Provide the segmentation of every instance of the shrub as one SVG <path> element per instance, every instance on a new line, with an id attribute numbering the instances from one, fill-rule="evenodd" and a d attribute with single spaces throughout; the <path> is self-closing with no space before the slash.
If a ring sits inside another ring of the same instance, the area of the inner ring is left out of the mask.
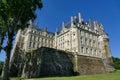
<path id="1" fill-rule="evenodd" d="M 112 57 L 113 59 L 113 61 L 115 69 L 120 69 L 120 58 Z"/>

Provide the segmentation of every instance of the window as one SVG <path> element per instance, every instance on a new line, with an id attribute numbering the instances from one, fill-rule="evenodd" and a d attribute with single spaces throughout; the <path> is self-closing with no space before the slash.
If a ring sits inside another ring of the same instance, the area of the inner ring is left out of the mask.
<path id="1" fill-rule="evenodd" d="M 34 36 L 32 36 L 32 40 L 34 40 Z"/>
<path id="2" fill-rule="evenodd" d="M 86 37 L 88 37 L 88 33 L 86 31 Z"/>
<path id="3" fill-rule="evenodd" d="M 73 32 L 73 36 L 75 36 L 75 32 Z"/>
<path id="4" fill-rule="evenodd" d="M 67 34 L 68 39 L 69 38 L 69 34 Z"/>
<path id="5" fill-rule="evenodd" d="M 86 53 L 88 53 L 88 48 L 86 48 Z"/>
<path id="6" fill-rule="evenodd" d="M 95 47 L 95 41 L 93 41 L 93 47 Z"/>
<path id="7" fill-rule="evenodd" d="M 80 39 L 82 45 L 83 43 L 83 37 L 81 35 Z"/>
<path id="8" fill-rule="evenodd" d="M 30 40 L 32 40 L 32 34 L 30 37 Z"/>
<path id="9" fill-rule="evenodd" d="M 90 53 L 90 49 L 88 47 L 87 53 L 89 54 Z"/>
<path id="10" fill-rule="evenodd" d="M 36 38 L 36 36 L 34 36 L 34 41 Z"/>
<path id="11" fill-rule="evenodd" d="M 63 49 L 64 47 L 64 42 L 63 44 Z"/>
<path id="12" fill-rule="evenodd" d="M 37 48 L 38 44 L 39 43 L 35 43 L 35 48 Z"/>
<path id="13" fill-rule="evenodd" d="M 40 35 L 43 33 L 39 32 Z"/>
<path id="14" fill-rule="evenodd" d="M 35 43 L 33 41 L 33 49 L 35 47 Z"/>
<path id="15" fill-rule="evenodd" d="M 92 54 L 92 49 L 90 49 L 90 54 Z"/>
<path id="16" fill-rule="evenodd" d="M 98 48 L 100 48 L 100 43 L 98 41 Z"/>
<path id="17" fill-rule="evenodd" d="M 90 34 L 90 38 L 92 39 L 92 34 Z"/>
<path id="18" fill-rule="evenodd" d="M 43 43 L 43 38 L 41 38 L 41 43 Z"/>
<path id="19" fill-rule="evenodd" d="M 81 29 L 80 31 L 80 36 L 81 34 Z"/>
<path id="20" fill-rule="evenodd" d="M 47 39 L 45 39 L 45 45 L 47 43 Z"/>
<path id="21" fill-rule="evenodd" d="M 49 40 L 49 44 L 51 44 L 51 40 Z"/>
<path id="22" fill-rule="evenodd" d="M 83 47 L 81 47 L 81 53 L 83 53 Z"/>
<path id="23" fill-rule="evenodd" d="M 32 30 L 32 33 L 34 33 L 34 30 Z"/>
<path id="24" fill-rule="evenodd" d="M 67 41 L 67 45 L 69 45 L 69 41 Z"/>
<path id="25" fill-rule="evenodd" d="M 94 54 L 96 57 L 96 50 L 94 50 Z"/>
<path id="26" fill-rule="evenodd" d="M 92 48 L 92 56 L 94 54 L 94 50 Z"/>
<path id="27" fill-rule="evenodd" d="M 82 30 L 82 36 L 84 36 L 84 32 Z"/>
<path id="28" fill-rule="evenodd" d="M 85 48 L 83 48 L 83 53 L 85 53 Z"/>
<path id="29" fill-rule="evenodd" d="M 92 40 L 91 42 L 91 46 L 93 46 Z"/>
<path id="30" fill-rule="evenodd" d="M 38 42 L 40 39 L 40 37 L 38 37 Z"/>
<path id="31" fill-rule="evenodd" d="M 39 42 L 39 47 L 41 47 L 41 44 Z"/>
<path id="32" fill-rule="evenodd" d="M 97 56 L 97 49 L 95 52 Z"/>
<path id="33" fill-rule="evenodd" d="M 37 45 L 37 48 L 39 48 L 39 42 Z"/>
<path id="34" fill-rule="evenodd" d="M 85 39 L 85 46 L 87 43 L 87 39 Z"/>
<path id="35" fill-rule="evenodd" d="M 91 40 L 89 40 L 89 44 L 91 47 Z"/>
<path id="36" fill-rule="evenodd" d="M 33 46 L 32 45 L 32 42 L 29 42 L 29 47 Z"/>

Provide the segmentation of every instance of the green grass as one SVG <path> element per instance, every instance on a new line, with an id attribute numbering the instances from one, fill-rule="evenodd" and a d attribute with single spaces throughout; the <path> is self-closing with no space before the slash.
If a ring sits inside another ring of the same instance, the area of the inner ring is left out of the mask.
<path id="1" fill-rule="evenodd" d="M 101 74 L 91 75 L 84 75 L 78 76 L 64 77 L 55 77 L 41 78 L 37 78 L 27 79 L 15 78 L 11 78 L 11 80 L 120 80 L 120 70 L 117 71 L 112 73 Z"/>

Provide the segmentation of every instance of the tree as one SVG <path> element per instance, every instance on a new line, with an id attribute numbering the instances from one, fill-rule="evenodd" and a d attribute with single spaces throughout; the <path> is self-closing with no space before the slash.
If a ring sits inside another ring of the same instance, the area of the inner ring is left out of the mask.
<path id="1" fill-rule="evenodd" d="M 3 80 L 9 80 L 9 64 L 11 51 L 12 47 L 12 43 L 14 39 L 14 37 L 19 29 L 23 29 L 28 26 L 28 21 L 30 20 L 34 20 L 36 18 L 36 14 L 35 13 L 36 9 L 41 9 L 42 7 L 42 1 L 40 0 L 0 0 L 0 50 L 4 50 L 6 53 L 5 61 L 4 64 L 3 68 L 2 75 Z M 7 42 L 6 46 L 3 46 L 4 39 L 5 40 L 7 40 Z"/>
<path id="2" fill-rule="evenodd" d="M 114 57 L 112 57 L 115 69 L 120 69 L 120 58 Z"/>

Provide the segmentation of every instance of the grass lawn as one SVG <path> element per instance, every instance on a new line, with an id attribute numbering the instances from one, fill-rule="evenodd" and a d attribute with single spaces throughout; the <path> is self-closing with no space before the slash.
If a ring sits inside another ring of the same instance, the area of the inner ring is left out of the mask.
<path id="1" fill-rule="evenodd" d="M 37 78 L 27 79 L 15 78 L 11 78 L 11 80 L 120 80 L 120 70 L 117 71 L 112 73 L 101 74 L 91 75 L 84 75 L 78 76 L 64 77 L 55 77 L 41 78 Z"/>

